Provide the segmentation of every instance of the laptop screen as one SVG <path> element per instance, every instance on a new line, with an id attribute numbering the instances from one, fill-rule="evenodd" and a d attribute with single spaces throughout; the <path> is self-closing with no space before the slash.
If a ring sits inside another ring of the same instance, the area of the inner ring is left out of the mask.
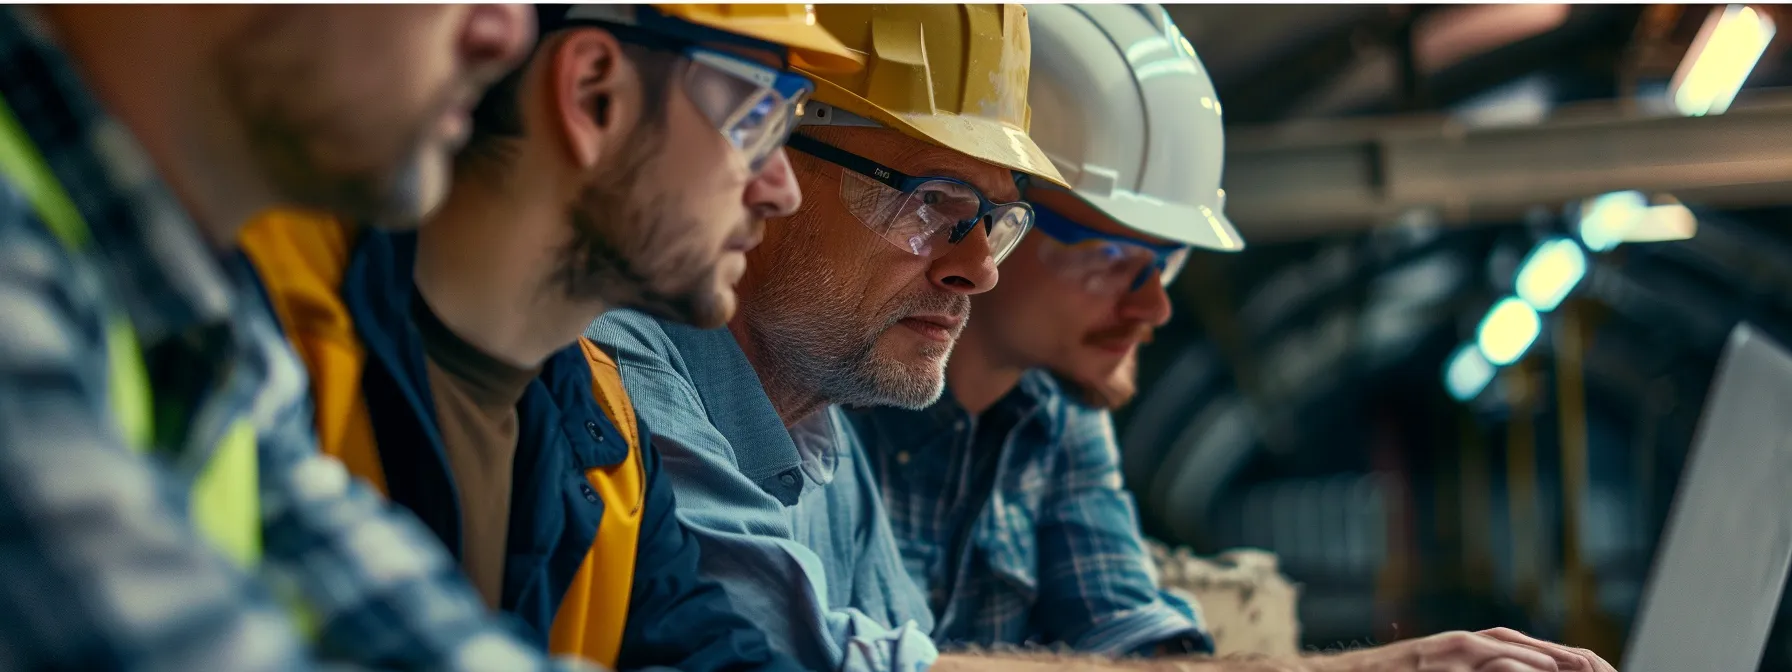
<path id="1" fill-rule="evenodd" d="M 1758 668 L 1792 559 L 1792 356 L 1758 331 L 1743 323 L 1731 332 L 1668 518 L 1623 661 L 1627 672 L 1749 672 Z"/>

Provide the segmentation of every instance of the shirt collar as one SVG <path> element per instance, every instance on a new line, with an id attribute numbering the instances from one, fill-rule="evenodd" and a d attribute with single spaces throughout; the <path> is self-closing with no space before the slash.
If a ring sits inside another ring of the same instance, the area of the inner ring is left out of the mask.
<path id="1" fill-rule="evenodd" d="M 737 466 L 742 473 L 785 506 L 795 506 L 805 489 L 804 459 L 791 434 L 778 415 L 751 364 L 727 327 L 706 330 L 662 320 L 655 320 L 673 349 L 677 350 L 687 365 L 684 373 L 706 408 L 711 422 L 732 446 Z"/>
<path id="2" fill-rule="evenodd" d="M 835 407 L 829 407 L 808 417 L 790 428 L 790 434 L 800 456 L 802 470 L 810 482 L 818 486 L 824 486 L 832 482 L 838 463 L 840 453 L 851 448 L 846 444 L 851 439 L 841 432 L 850 430 L 850 424 L 838 419 Z"/>
<path id="3" fill-rule="evenodd" d="M 0 60 L 8 64 L 0 78 L 0 92 L 20 125 L 78 209 L 89 230 L 92 249 L 107 266 L 110 293 L 117 298 L 146 348 L 194 326 L 225 322 L 232 310 L 233 290 L 220 259 L 207 245 L 194 222 L 159 178 L 152 163 L 124 125 L 109 115 L 84 83 L 69 56 L 61 50 L 42 14 L 27 6 L 0 8 Z"/>

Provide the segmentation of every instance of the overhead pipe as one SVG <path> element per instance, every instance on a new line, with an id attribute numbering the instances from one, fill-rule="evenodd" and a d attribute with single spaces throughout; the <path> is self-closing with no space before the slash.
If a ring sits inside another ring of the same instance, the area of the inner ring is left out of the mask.
<path id="1" fill-rule="evenodd" d="M 1570 201 L 1617 190 L 1669 191 L 1689 204 L 1716 207 L 1752 207 L 1792 201 L 1792 94 L 1783 94 L 1712 117 L 1635 117 L 1609 103 L 1592 112 L 1558 111 L 1558 119 L 1531 127 L 1471 130 L 1444 117 L 1423 116 L 1375 120 L 1296 123 L 1272 128 L 1242 128 L 1229 131 L 1226 182 L 1229 216 L 1253 242 L 1288 241 L 1384 226 L 1403 220 L 1450 225 L 1517 221 L 1535 206 L 1558 208 Z"/>

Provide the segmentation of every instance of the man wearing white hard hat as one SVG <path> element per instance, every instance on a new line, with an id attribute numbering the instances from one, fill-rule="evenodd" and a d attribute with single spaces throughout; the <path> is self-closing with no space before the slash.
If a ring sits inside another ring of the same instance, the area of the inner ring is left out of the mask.
<path id="1" fill-rule="evenodd" d="M 1223 213 L 1221 104 L 1200 61 L 1160 6 L 1038 5 L 1030 8 L 1033 57 L 1031 133 L 1073 189 L 1032 182 L 1024 195 L 1036 210 L 1035 229 L 1002 265 L 1003 283 L 973 299 L 973 315 L 947 367 L 948 392 L 936 403 L 921 411 L 881 408 L 855 411 L 908 571 L 929 598 L 942 648 L 958 645 L 1044 644 L 1121 657 L 1211 653 L 1212 643 L 1190 603 L 1157 590 L 1132 498 L 1121 481 L 1115 437 L 1107 407 L 1130 398 L 1130 363 L 1151 332 L 1171 317 L 1166 290 L 1192 250 L 1240 251 L 1245 243 Z M 1272 661 L 1162 661 L 1163 669 L 1234 670 L 1457 669 L 1610 670 L 1597 656 L 1502 631 L 1450 633 L 1347 654 Z M 1090 403 L 1091 391 L 1108 392 L 1104 402 Z"/>

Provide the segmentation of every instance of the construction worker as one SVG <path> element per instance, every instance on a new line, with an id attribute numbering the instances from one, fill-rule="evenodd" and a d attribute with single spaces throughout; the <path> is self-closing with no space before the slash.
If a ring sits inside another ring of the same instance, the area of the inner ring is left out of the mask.
<path id="1" fill-rule="evenodd" d="M 817 5 L 818 22 L 869 59 L 864 73 L 816 76 L 817 91 L 789 145 L 806 206 L 793 216 L 771 220 L 740 284 L 741 308 L 726 330 L 702 330 L 639 314 L 611 313 L 586 333 L 615 350 L 638 410 L 647 419 L 680 499 L 680 512 L 703 545 L 703 565 L 783 648 L 811 670 L 919 670 L 936 662 L 927 603 L 906 574 L 867 464 L 833 405 L 844 403 L 927 405 L 943 385 L 944 360 L 967 315 L 970 295 L 988 290 L 996 281 L 995 264 L 1031 225 L 1031 208 L 1019 202 L 1014 171 L 1057 182 L 1058 174 L 1026 134 L 1027 10 L 1017 5 L 896 5 Z"/>
<path id="2" fill-rule="evenodd" d="M 519 59 L 534 35 L 531 16 L 508 6 L 8 6 L 0 14 L 0 247 L 0 497 L 2 665 L 10 669 L 305 670 L 317 664 L 404 669 L 534 669 L 542 658 L 495 620 L 416 519 L 358 484 L 316 451 L 300 366 L 245 274 L 235 240 L 242 221 L 276 204 L 317 208 L 397 225 L 433 206 L 467 122 L 461 108 Z"/>
<path id="3" fill-rule="evenodd" d="M 1237 252 L 1245 243 L 1223 213 L 1221 105 L 1203 66 L 1161 6 L 1152 5 L 1042 5 L 1032 7 L 1031 133 L 1073 188 L 1032 181 L 1024 194 L 1035 210 L 1035 226 L 1003 265 L 1003 283 L 972 300 L 974 316 L 950 358 L 947 393 L 926 409 L 880 408 L 852 412 L 883 494 L 907 568 L 929 596 L 941 645 L 1058 645 L 1106 656 L 1155 657 L 1212 652 L 1212 642 L 1189 604 L 1157 589 L 1131 496 L 1121 482 L 1114 431 L 1106 409 L 1084 404 L 1074 390 L 1085 384 L 1115 397 L 1130 396 L 1125 364 L 1171 313 L 1165 288 L 1194 249 Z M 1287 661 L 1218 661 L 1179 668 L 1221 670 L 1610 669 L 1594 656 L 1502 630 L 1422 639 L 1358 653 Z"/>
<path id="4" fill-rule="evenodd" d="M 789 656 L 775 652 L 714 581 L 699 578 L 698 546 L 676 517 L 673 489 L 643 427 L 610 357 L 579 337 L 584 327 L 610 308 L 634 308 L 697 327 L 719 327 L 734 313 L 734 285 L 767 217 L 788 216 L 802 202 L 783 144 L 813 83 L 787 69 L 794 64 L 819 72 L 857 71 L 863 60 L 814 22 L 805 5 L 543 5 L 536 8 L 543 40 L 524 65 L 495 85 L 473 112 L 472 139 L 458 162 L 448 200 L 417 233 L 322 225 L 304 213 L 274 212 L 246 230 L 243 243 L 314 380 L 321 448 L 421 517 L 449 548 L 488 604 L 513 616 L 546 649 L 622 669 L 662 666 L 685 670 L 800 669 Z"/>

